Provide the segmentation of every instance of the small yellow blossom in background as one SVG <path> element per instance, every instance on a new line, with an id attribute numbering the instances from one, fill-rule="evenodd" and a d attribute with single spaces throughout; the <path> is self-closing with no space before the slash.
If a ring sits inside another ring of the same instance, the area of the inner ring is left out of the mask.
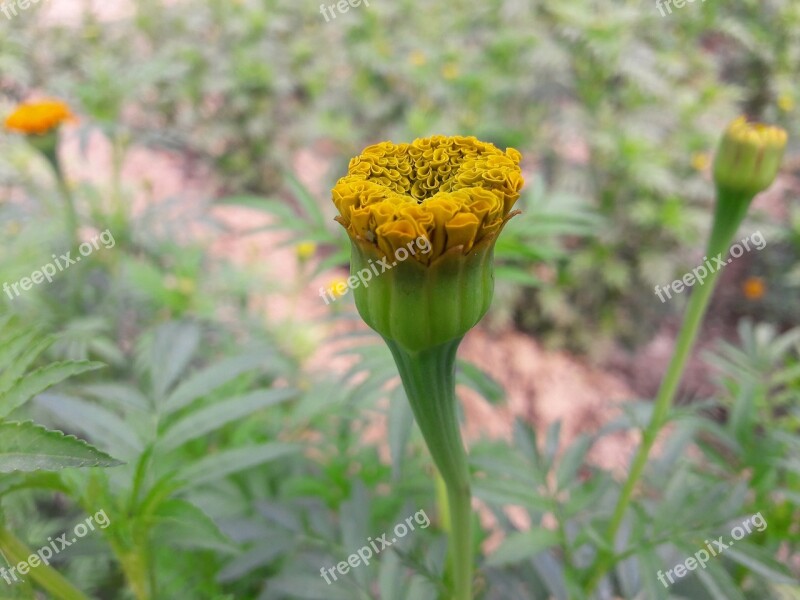
<path id="1" fill-rule="evenodd" d="M 792 112 L 795 107 L 795 101 L 792 95 L 787 93 L 782 93 L 784 94 L 780 94 L 777 100 L 777 104 L 780 109 L 785 112 Z"/>
<path id="2" fill-rule="evenodd" d="M 766 285 L 763 279 L 759 277 L 748 277 L 743 284 L 743 291 L 746 298 L 753 301 L 761 299 L 766 294 Z"/>
<path id="3" fill-rule="evenodd" d="M 697 152 L 692 155 L 691 162 L 693 168 L 698 171 L 702 172 L 707 170 L 710 165 L 711 161 L 710 157 L 708 153 L 701 152 Z"/>
<path id="4" fill-rule="evenodd" d="M 424 52 L 419 50 L 415 50 L 409 54 L 408 61 L 414 66 L 419 67 L 425 65 L 427 62 L 427 58 Z"/>
<path id="5" fill-rule="evenodd" d="M 29 135 L 43 135 L 58 127 L 65 122 L 75 118 L 67 104 L 57 100 L 44 100 L 20 104 L 6 119 L 4 124 L 7 129 Z"/>
<path id="6" fill-rule="evenodd" d="M 317 245 L 313 242 L 302 242 L 296 246 L 295 250 L 298 258 L 301 262 L 305 262 L 311 258 L 315 255 L 317 249 Z"/>
<path id="7" fill-rule="evenodd" d="M 190 278 L 176 276 L 172 274 L 169 274 L 164 277 L 163 282 L 164 288 L 171 291 L 176 291 L 185 295 L 191 295 L 196 289 L 195 282 Z"/>
<path id="8" fill-rule="evenodd" d="M 348 279 L 340 276 L 329 281 L 328 287 L 334 299 L 337 299 L 346 295 L 349 288 Z"/>
<path id="9" fill-rule="evenodd" d="M 443 78 L 447 80 L 452 80 L 458 77 L 460 73 L 459 66 L 455 63 L 446 63 L 442 68 L 441 73 Z"/>
<path id="10" fill-rule="evenodd" d="M 524 184 L 519 165 L 521 154 L 511 147 L 504 152 L 489 143 L 481 142 L 474 137 L 455 137 L 435 136 L 416 140 L 410 144 L 396 144 L 385 142 L 368 147 L 350 162 L 348 175 L 340 179 L 332 191 L 333 201 L 340 213 L 337 219 L 355 242 L 370 247 L 387 258 L 411 242 L 424 238 L 430 243 L 430 251 L 413 255 L 416 261 L 429 266 L 445 253 L 467 254 L 479 243 L 494 240 L 507 220 Z"/>

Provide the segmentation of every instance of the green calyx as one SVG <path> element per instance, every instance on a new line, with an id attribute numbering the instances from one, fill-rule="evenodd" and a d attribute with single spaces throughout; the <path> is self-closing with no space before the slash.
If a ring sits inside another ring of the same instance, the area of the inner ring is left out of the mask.
<path id="1" fill-rule="evenodd" d="M 352 240 L 351 272 L 356 306 L 364 321 L 384 338 L 395 342 L 408 351 L 414 352 L 434 347 L 463 336 L 486 314 L 492 299 L 494 286 L 493 269 L 493 239 L 475 247 L 466 255 L 457 252 L 445 254 L 430 265 L 426 266 L 411 258 L 404 261 L 385 259 L 369 246 Z"/>

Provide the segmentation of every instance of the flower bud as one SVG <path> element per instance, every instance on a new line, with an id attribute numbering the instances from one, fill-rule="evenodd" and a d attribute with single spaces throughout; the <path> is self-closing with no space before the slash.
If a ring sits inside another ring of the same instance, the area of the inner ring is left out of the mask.
<path id="1" fill-rule="evenodd" d="M 493 291 L 493 250 L 495 241 L 505 223 L 515 214 L 511 210 L 524 183 L 519 166 L 521 155 L 514 149 L 502 151 L 473 137 L 453 137 L 435 136 L 400 145 L 387 142 L 369 147 L 351 161 L 348 175 L 339 180 L 331 193 L 341 216 L 336 218 L 346 229 L 352 243 L 351 279 L 360 281 L 353 289 L 356 305 L 364 321 L 384 337 L 413 352 L 431 348 L 461 337 L 483 317 L 491 302 Z"/>
<path id="2" fill-rule="evenodd" d="M 749 199 L 768 188 L 774 181 L 778 172 L 787 142 L 787 133 L 780 128 L 759 123 L 751 123 L 743 115 L 732 122 L 723 136 L 717 154 L 714 166 L 714 179 L 720 190 L 747 195 Z"/>

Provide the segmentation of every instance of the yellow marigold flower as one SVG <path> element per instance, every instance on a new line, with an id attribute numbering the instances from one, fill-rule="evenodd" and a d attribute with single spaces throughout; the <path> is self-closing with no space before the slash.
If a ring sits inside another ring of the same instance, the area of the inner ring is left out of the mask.
<path id="1" fill-rule="evenodd" d="M 317 246 L 314 242 L 302 242 L 295 247 L 297 258 L 302 262 L 305 262 L 314 256 Z"/>
<path id="2" fill-rule="evenodd" d="M 753 301 L 761 299 L 765 295 L 766 289 L 766 285 L 763 279 L 759 277 L 748 277 L 743 284 L 743 290 L 745 297 L 749 300 Z"/>
<path id="3" fill-rule="evenodd" d="M 27 135 L 43 135 L 58 127 L 66 121 L 75 119 L 68 105 L 58 100 L 45 100 L 20 104 L 5 120 L 5 127 L 10 130 L 20 132 Z"/>
<path id="4" fill-rule="evenodd" d="M 370 246 L 386 258 L 416 239 L 424 236 L 430 243 L 432 251 L 416 253 L 412 258 L 425 265 L 431 265 L 448 252 L 467 254 L 477 245 L 492 242 L 508 219 L 524 182 L 519 165 L 521 154 L 514 149 L 500 150 L 473 137 L 455 137 L 436 136 L 416 140 L 409 144 L 380 143 L 369 147 L 350 161 L 348 175 L 340 179 L 332 191 L 333 200 L 340 214 L 337 218 L 354 241 L 363 246 Z"/>
<path id="5" fill-rule="evenodd" d="M 770 186 L 777 175 L 783 156 L 787 140 L 787 134 L 783 129 L 765 124 L 749 122 L 743 115 L 732 122 L 723 136 L 714 165 L 714 177 L 718 186 L 733 192 L 755 195 Z"/>
<path id="6" fill-rule="evenodd" d="M 427 62 L 427 58 L 424 52 L 416 50 L 411 52 L 408 58 L 409 62 L 414 66 L 419 67 L 425 65 Z"/>
<path id="7" fill-rule="evenodd" d="M 701 172 L 706 170 L 710 164 L 710 156 L 706 153 L 701 152 L 697 152 L 692 155 L 691 161 L 692 167 L 696 170 Z"/>
<path id="8" fill-rule="evenodd" d="M 795 101 L 792 95 L 787 93 L 779 95 L 777 100 L 777 104 L 780 109 L 785 112 L 792 112 L 795 107 Z"/>
<path id="9" fill-rule="evenodd" d="M 458 65 L 454 63 L 446 63 L 442 68 L 441 72 L 444 79 L 449 80 L 453 80 L 459 76 L 460 72 Z"/>

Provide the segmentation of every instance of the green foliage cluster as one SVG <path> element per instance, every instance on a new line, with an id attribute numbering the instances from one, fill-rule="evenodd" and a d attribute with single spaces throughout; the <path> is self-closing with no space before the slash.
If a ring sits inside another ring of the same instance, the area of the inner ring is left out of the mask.
<path id="1" fill-rule="evenodd" d="M 717 131 L 739 111 L 783 125 L 796 138 L 800 98 L 795 69 L 800 55 L 800 16 L 793 0 L 749 1 L 737 4 L 697 3 L 663 17 L 656 5 L 610 0 L 556 1 L 491 0 L 478 4 L 465 0 L 422 9 L 413 0 L 360 6 L 328 23 L 317 11 L 288 0 L 206 1 L 193 4 L 192 10 L 160 0 L 134 2 L 132 16 L 113 22 L 99 22 L 88 13 L 79 23 L 60 26 L 19 19 L 0 42 L 7 92 L 20 98 L 33 89 L 46 89 L 74 100 L 93 122 L 109 132 L 118 153 L 134 142 L 179 150 L 195 164 L 212 164 L 228 191 L 270 193 L 282 188 L 294 151 L 315 146 L 341 160 L 371 142 L 441 133 L 473 134 L 501 145 L 518 146 L 542 177 L 546 190 L 575 195 L 605 218 L 605 227 L 589 238 L 577 229 L 567 260 L 560 260 L 546 285 L 536 284 L 513 300 L 520 325 L 559 344 L 586 350 L 598 335 L 636 344 L 649 336 L 664 313 L 647 295 L 630 293 L 669 280 L 696 262 L 696 241 L 706 226 L 710 189 L 703 176 Z M 589 276 L 597 281 L 589 290 L 581 283 Z"/>

